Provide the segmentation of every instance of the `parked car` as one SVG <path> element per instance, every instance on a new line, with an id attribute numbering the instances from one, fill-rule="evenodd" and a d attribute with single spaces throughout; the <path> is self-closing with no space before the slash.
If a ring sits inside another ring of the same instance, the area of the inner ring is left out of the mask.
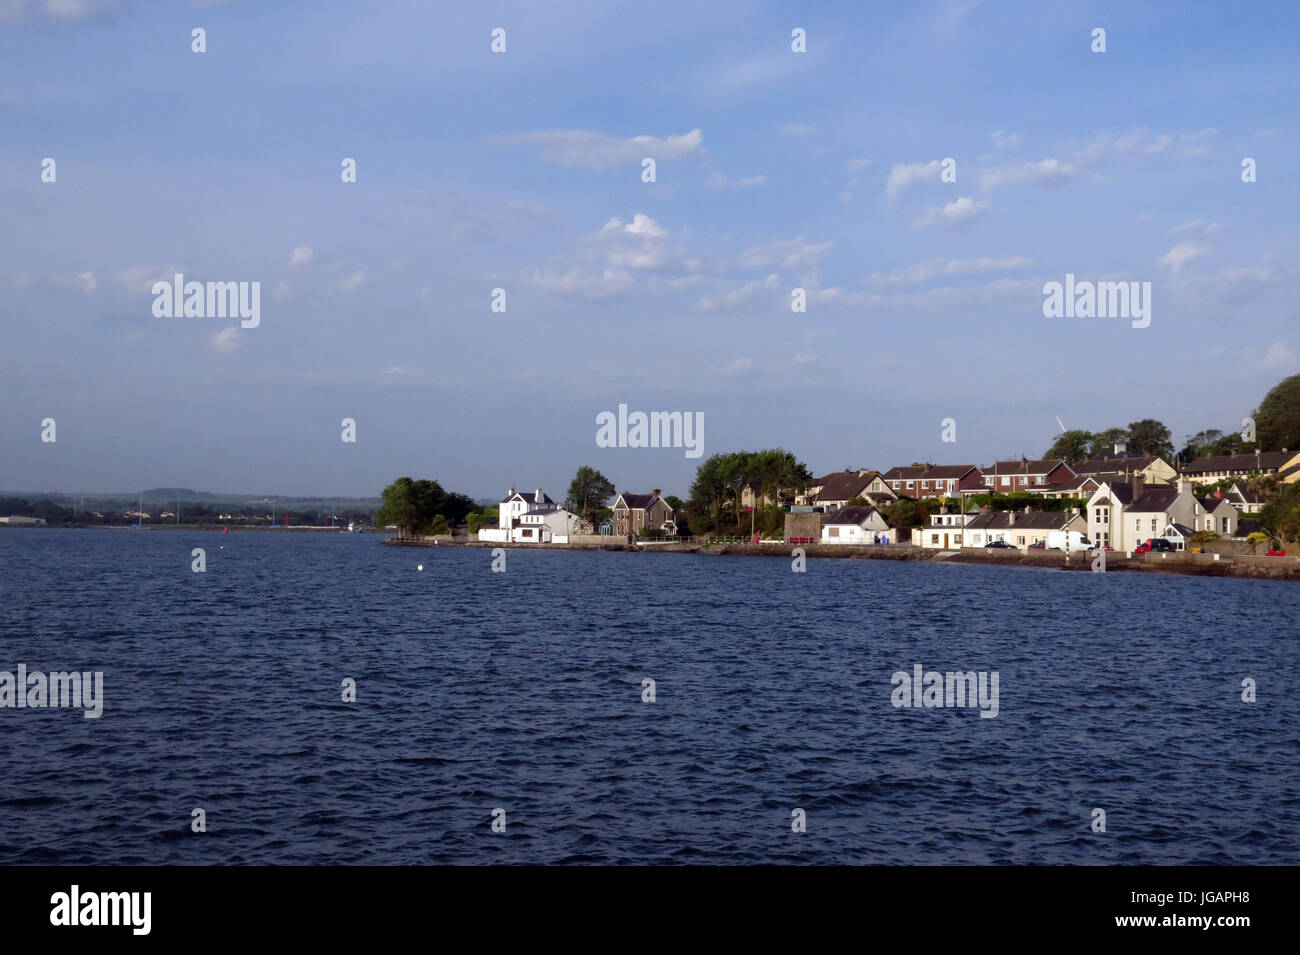
<path id="1" fill-rule="evenodd" d="M 1007 549 L 1015 549 L 1015 546 L 1005 541 L 997 540 L 999 541 L 992 541 L 986 544 L 984 548 Z"/>
<path id="2" fill-rule="evenodd" d="M 1277 556 L 1285 556 L 1287 552 L 1283 549 L 1273 548 L 1265 555 L 1270 557 Z"/>
<path id="3" fill-rule="evenodd" d="M 1135 548 L 1134 553 L 1148 553 L 1153 551 L 1168 552 L 1173 552 L 1175 548 L 1172 542 L 1164 539 L 1157 538 L 1155 539 L 1149 539 L 1144 543 Z"/>
<path id="4" fill-rule="evenodd" d="M 1046 549 L 1046 541 L 1040 540 L 1028 545 L 1028 549 Z"/>

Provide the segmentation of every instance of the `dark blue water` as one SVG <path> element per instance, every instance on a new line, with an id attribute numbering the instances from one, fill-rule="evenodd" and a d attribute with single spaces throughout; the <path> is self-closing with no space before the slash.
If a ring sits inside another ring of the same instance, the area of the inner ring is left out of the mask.
<path id="1" fill-rule="evenodd" d="M 384 549 L 375 535 L 49 530 L 0 532 L 0 668 L 104 670 L 106 708 L 98 721 L 69 709 L 0 709 L 0 863 L 91 864 L 160 863 L 1300 863 L 1299 586 L 1295 583 L 816 559 L 797 575 L 786 559 L 509 550 L 506 574 L 492 573 L 487 549 Z M 999 671 L 999 716 L 981 719 L 975 709 L 894 709 L 890 674 L 918 663 L 927 669 Z M 1242 678 L 1257 680 L 1259 703 L 1241 703 Z M 207 548 L 207 573 L 190 571 L 193 546 Z M 193 808 L 206 810 L 208 832 L 191 833 Z M 1106 809 L 1107 832 L 1090 831 L 1092 809 Z M 807 833 L 791 832 L 793 808 L 807 811 Z M 358 702 L 341 701 L 341 681 L 356 679 Z M 656 680 L 656 703 L 641 702 L 644 677 Z M 490 830 L 496 807 L 506 810 L 506 833 Z"/>

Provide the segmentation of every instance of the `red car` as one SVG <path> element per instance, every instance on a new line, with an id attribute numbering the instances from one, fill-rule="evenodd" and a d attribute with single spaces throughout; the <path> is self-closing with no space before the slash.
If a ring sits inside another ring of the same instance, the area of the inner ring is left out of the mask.
<path id="1" fill-rule="evenodd" d="M 1285 556 L 1287 552 L 1283 549 L 1279 549 L 1275 548 L 1269 551 L 1265 556 L 1276 557 Z"/>
<path id="2" fill-rule="evenodd" d="M 1134 550 L 1135 554 L 1139 553 L 1143 554 L 1155 551 L 1171 552 L 1175 549 L 1171 542 L 1163 539 L 1149 539 L 1144 543 L 1139 545 Z"/>

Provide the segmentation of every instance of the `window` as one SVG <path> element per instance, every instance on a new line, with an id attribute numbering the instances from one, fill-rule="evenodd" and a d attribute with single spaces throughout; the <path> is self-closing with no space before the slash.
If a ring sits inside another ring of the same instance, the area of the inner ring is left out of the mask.
<path id="1" fill-rule="evenodd" d="M 1154 534 L 1157 530 L 1157 522 L 1158 518 L 1154 517 L 1151 520 L 1151 530 Z"/>
<path id="2" fill-rule="evenodd" d="M 931 538 L 931 544 L 937 544 L 940 536 L 936 533 L 932 533 Z"/>
<path id="3" fill-rule="evenodd" d="M 839 527 L 833 526 L 829 528 L 829 537 L 835 538 L 839 536 Z"/>
<path id="4" fill-rule="evenodd" d="M 1010 485 L 1011 481 L 1011 476 L 1003 476 L 1002 481 L 1003 485 L 1006 486 Z"/>
<path id="5" fill-rule="evenodd" d="M 958 534 L 954 536 L 954 543 L 958 545 L 962 544 L 962 535 Z"/>
<path id="6" fill-rule="evenodd" d="M 1225 534 L 1229 533 L 1230 529 L 1230 518 L 1224 517 L 1222 520 L 1222 532 Z"/>
<path id="7" fill-rule="evenodd" d="M 1023 546 L 1025 543 L 1025 536 L 1021 535 L 1017 537 L 1017 544 Z"/>
<path id="8" fill-rule="evenodd" d="M 908 481 L 906 482 L 906 486 L 909 490 L 913 488 L 913 481 Z"/>

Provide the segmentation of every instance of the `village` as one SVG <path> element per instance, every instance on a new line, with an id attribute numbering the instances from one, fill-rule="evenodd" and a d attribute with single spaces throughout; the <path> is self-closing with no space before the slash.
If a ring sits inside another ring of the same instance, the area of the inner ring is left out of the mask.
<path id="1" fill-rule="evenodd" d="M 475 537 L 479 543 L 522 545 L 593 545 L 618 541 L 641 547 L 678 541 L 906 548 L 947 553 L 972 550 L 1155 553 L 1285 556 L 1273 537 L 1258 521 L 1269 491 L 1300 481 L 1300 451 L 1239 453 L 1195 458 L 1179 469 L 1158 455 L 1131 455 L 1120 442 L 1107 453 L 1071 465 L 1062 459 L 995 461 L 991 466 L 918 464 L 880 470 L 864 468 L 833 472 L 810 480 L 806 486 L 766 491 L 745 484 L 736 497 L 739 514 L 780 509 L 785 516 L 781 530 L 729 535 L 692 535 L 677 500 L 664 497 L 657 488 L 644 493 L 618 492 L 611 513 L 595 526 L 538 488 L 528 491 L 511 489 L 498 504 L 496 526 L 482 526 Z M 923 505 L 908 512 L 923 519 L 913 527 L 890 517 L 900 501 Z"/>

